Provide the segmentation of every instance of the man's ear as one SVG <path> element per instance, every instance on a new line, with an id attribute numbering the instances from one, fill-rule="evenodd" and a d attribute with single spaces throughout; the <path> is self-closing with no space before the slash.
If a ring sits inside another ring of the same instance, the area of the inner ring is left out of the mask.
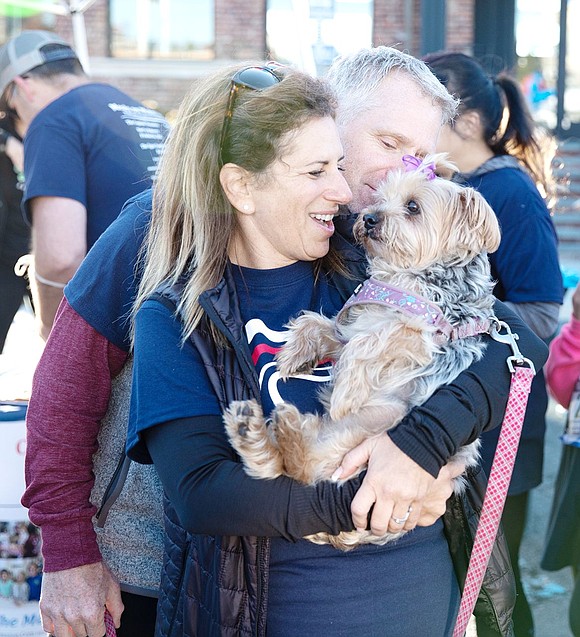
<path id="1" fill-rule="evenodd" d="M 253 177 L 247 170 L 233 163 L 227 163 L 220 169 L 220 182 L 228 199 L 234 208 L 243 214 L 252 214 L 254 210 L 251 185 Z"/>

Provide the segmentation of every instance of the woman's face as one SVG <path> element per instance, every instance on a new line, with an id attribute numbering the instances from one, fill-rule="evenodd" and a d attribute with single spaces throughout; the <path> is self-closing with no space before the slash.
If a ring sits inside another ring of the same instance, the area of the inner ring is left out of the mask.
<path id="1" fill-rule="evenodd" d="M 230 257 L 233 262 L 243 266 L 264 269 L 280 267 L 300 261 L 311 261 L 325 256 L 329 249 L 329 240 L 334 231 L 333 218 L 338 213 L 338 206 L 349 202 L 352 195 L 342 173 L 343 152 L 335 122 L 331 117 L 312 119 L 282 140 L 284 150 L 281 157 L 269 167 L 267 177 L 252 181 L 249 187 L 248 203 L 237 212 L 239 224 L 230 252 Z"/>

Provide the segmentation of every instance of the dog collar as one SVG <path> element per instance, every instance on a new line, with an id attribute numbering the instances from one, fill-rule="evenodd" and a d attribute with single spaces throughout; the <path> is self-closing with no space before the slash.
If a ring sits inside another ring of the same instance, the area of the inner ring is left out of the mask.
<path id="1" fill-rule="evenodd" d="M 438 305 L 421 296 L 404 289 L 391 285 L 371 277 L 357 287 L 338 314 L 336 318 L 337 325 L 352 306 L 366 304 L 376 304 L 391 307 L 410 316 L 419 317 L 427 324 L 435 328 L 437 341 L 445 342 L 489 332 L 491 322 L 487 319 L 469 321 L 454 327 L 444 316 Z"/>

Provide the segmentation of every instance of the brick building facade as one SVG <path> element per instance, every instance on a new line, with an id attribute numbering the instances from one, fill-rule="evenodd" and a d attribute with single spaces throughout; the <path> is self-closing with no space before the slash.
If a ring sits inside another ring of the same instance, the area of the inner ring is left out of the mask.
<path id="1" fill-rule="evenodd" d="M 266 29 L 267 0 L 215 0 L 214 9 L 215 40 L 214 45 L 214 59 L 207 61 L 115 58 L 111 56 L 109 0 L 96 0 L 84 14 L 90 62 L 89 74 L 97 81 L 106 81 L 119 87 L 138 99 L 147 101 L 165 112 L 175 108 L 191 84 L 216 66 L 232 60 L 267 58 Z M 372 40 L 374 45 L 383 44 L 392 45 L 418 55 L 421 51 L 421 0 L 373 0 Z M 474 0 L 447 0 L 445 36 L 448 49 L 472 52 L 474 26 Z M 74 43 L 72 22 L 70 16 L 59 16 L 51 19 L 50 27 L 67 41 Z M 47 28 L 45 15 L 22 19 L 21 28 Z"/>

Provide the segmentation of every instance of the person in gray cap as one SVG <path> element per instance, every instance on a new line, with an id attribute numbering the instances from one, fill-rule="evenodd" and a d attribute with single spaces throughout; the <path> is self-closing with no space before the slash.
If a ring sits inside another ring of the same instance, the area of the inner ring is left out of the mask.
<path id="1" fill-rule="evenodd" d="M 24 142 L 24 164 L 25 186 L 23 201 L 24 211 L 32 226 L 32 248 L 34 259 L 33 291 L 41 336 L 47 339 L 65 285 L 72 277 L 89 248 L 116 217 L 125 201 L 151 185 L 168 127 L 164 118 L 110 85 L 92 82 L 85 73 L 75 52 L 68 43 L 49 31 L 22 31 L 0 49 L 0 93 L 4 109 L 13 109 L 28 128 Z"/>
<path id="2" fill-rule="evenodd" d="M 32 225 L 32 244 L 34 260 L 35 309 L 40 320 L 42 335 L 47 338 L 65 286 L 94 242 L 117 216 L 126 200 L 151 186 L 159 157 L 169 126 L 164 118 L 110 85 L 92 82 L 84 72 L 76 54 L 68 43 L 51 33 L 42 31 L 24 31 L 0 48 L 0 93 L 3 110 L 14 110 L 27 128 L 24 138 L 25 212 Z M 93 530 L 91 520 L 88 529 L 79 523 L 78 511 L 71 513 L 65 521 L 46 506 L 50 498 L 45 495 L 30 507 L 30 519 L 42 530 L 44 570 L 41 610 L 49 631 L 59 633 L 64 623 L 72 625 L 76 634 L 85 636 L 86 632 L 71 607 L 90 606 L 105 585 L 111 612 L 117 625 L 124 605 L 122 627 L 118 635 L 152 637 L 155 618 L 157 586 L 155 581 L 146 589 L 114 572 L 114 562 L 101 545 L 95 546 L 91 541 Z M 118 438 L 124 443 L 126 423 L 118 411 L 113 411 L 99 441 L 100 455 Z M 48 492 L 62 494 L 83 478 L 73 470 L 62 468 L 62 478 L 65 485 L 47 485 Z M 107 484 L 111 472 L 107 463 L 90 464 L 100 485 Z M 146 541 L 141 536 L 133 542 L 137 552 L 145 553 Z M 125 519 L 134 519 L 134 513 L 125 507 L 119 514 Z M 143 488 L 153 502 L 161 502 L 161 496 Z M 79 456 L 78 446 L 69 455 Z M 43 476 L 35 476 L 34 488 Z M 115 576 L 121 581 L 121 594 Z M 112 455 L 107 461 L 116 465 Z"/>

